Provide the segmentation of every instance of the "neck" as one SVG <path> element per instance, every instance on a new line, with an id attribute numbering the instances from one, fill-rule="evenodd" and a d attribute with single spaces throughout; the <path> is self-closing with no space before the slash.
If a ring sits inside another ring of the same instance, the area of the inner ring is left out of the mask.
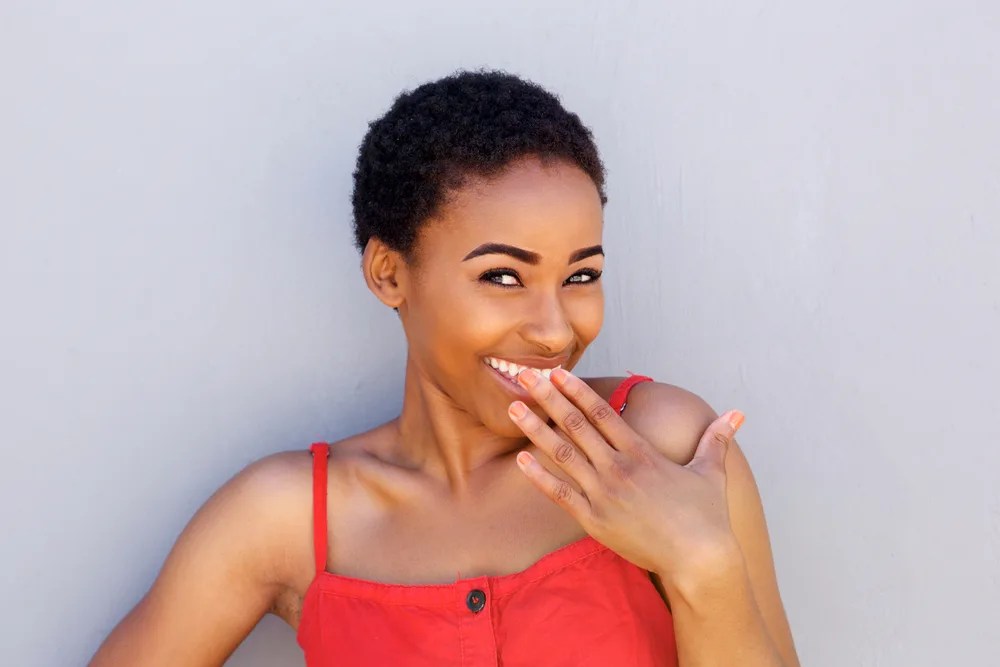
<path id="1" fill-rule="evenodd" d="M 459 405 L 438 386 L 423 375 L 412 359 L 408 358 L 405 377 L 403 408 L 397 421 L 399 436 L 394 457 L 401 464 L 421 471 L 448 484 L 453 492 L 461 493 L 468 489 L 473 474 L 489 464 L 505 459 L 512 463 L 512 455 L 528 444 L 527 439 L 501 436 L 492 432 L 475 416 Z"/>

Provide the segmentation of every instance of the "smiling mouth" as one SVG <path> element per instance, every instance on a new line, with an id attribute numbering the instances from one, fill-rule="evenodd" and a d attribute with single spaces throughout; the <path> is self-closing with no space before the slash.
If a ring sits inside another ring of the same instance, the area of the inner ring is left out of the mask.
<path id="1" fill-rule="evenodd" d="M 490 366 L 497 372 L 511 382 L 516 384 L 518 375 L 522 371 L 529 368 L 544 376 L 545 378 L 549 378 L 552 371 L 563 366 L 559 365 L 548 368 L 542 368 L 520 365 L 503 359 L 492 357 L 486 357 L 482 360 L 486 365 Z"/>

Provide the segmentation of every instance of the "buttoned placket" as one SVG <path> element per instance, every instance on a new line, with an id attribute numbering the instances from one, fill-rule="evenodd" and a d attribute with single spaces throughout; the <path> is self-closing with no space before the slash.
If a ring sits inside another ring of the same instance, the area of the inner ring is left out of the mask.
<path id="1" fill-rule="evenodd" d="M 489 580 L 485 576 L 473 579 L 462 580 L 457 588 L 458 598 L 455 603 L 459 608 L 461 643 L 462 647 L 463 667 L 498 667 L 498 659 L 496 642 L 493 625 L 493 603 Z"/>

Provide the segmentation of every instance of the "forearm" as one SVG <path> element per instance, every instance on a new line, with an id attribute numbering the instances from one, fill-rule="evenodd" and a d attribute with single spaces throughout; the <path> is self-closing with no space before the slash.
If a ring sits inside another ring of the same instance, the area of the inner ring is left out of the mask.
<path id="1" fill-rule="evenodd" d="M 672 611 L 680 667 L 794 667 L 784 663 L 769 634 L 755 599 L 742 555 L 737 546 L 734 551 L 704 567 L 697 573 L 690 573 L 680 577 L 659 577 Z"/>

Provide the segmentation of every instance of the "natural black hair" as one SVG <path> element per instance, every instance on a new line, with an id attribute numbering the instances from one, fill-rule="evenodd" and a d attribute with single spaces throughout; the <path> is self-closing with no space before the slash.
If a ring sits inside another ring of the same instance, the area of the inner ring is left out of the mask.
<path id="1" fill-rule="evenodd" d="M 604 189 L 604 169 L 591 133 L 577 115 L 564 109 L 557 97 L 540 86 L 504 71 L 460 71 L 399 95 L 384 116 L 370 123 L 357 157 L 352 199 L 356 245 L 362 252 L 372 236 L 410 258 L 420 225 L 438 210 L 449 191 L 459 188 L 468 176 L 488 177 L 498 175 L 515 160 L 532 155 L 546 161 L 558 158 L 576 165 L 593 179 L 603 203 L 607 201 Z"/>

